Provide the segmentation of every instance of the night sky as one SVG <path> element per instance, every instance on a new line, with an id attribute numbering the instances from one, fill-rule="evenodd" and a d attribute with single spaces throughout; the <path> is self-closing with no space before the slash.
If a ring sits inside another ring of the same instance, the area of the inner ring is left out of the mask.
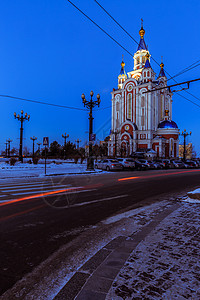
<path id="1" fill-rule="evenodd" d="M 94 117 L 94 131 L 97 135 L 97 140 L 102 140 L 109 134 L 111 114 L 111 92 L 113 88 L 117 88 L 117 79 L 121 66 L 122 54 L 124 55 L 125 67 L 126 72 L 133 70 L 133 58 L 122 49 L 93 24 L 89 21 L 67 1 L 61 0 L 0 0 L 0 94 L 19 97 L 84 109 L 81 97 L 82 92 L 89 101 L 90 91 L 94 90 L 94 100 L 98 92 L 101 96 L 100 108 L 95 108 Z M 126 30 L 139 42 L 139 32 L 142 17 L 144 21 L 145 41 L 153 58 L 160 64 L 162 55 L 165 66 L 165 70 L 171 75 L 174 75 L 200 59 L 199 54 L 200 42 L 199 38 L 200 24 L 199 20 L 200 2 L 196 0 L 188 1 L 184 0 L 180 1 L 173 0 L 165 1 L 98 0 Z M 20 113 L 21 108 L 31 116 L 30 121 L 25 123 L 24 138 L 24 144 L 31 149 L 31 142 L 30 137 L 35 135 L 40 143 L 43 136 L 49 136 L 51 142 L 55 140 L 63 144 L 62 134 L 66 133 L 70 135 L 69 139 L 73 141 L 78 138 L 82 140 L 81 145 L 85 143 L 88 138 L 88 111 L 66 109 L 4 98 L 0 97 L 1 108 L 1 120 L 0 151 L 5 148 L 4 142 L 9 138 L 13 140 L 12 146 L 18 147 L 19 141 L 19 122 L 13 118 L 13 112 Z M 200 80 L 190 85 L 189 94 L 184 91 L 179 93 L 199 105 L 197 106 L 174 93 L 173 100 L 173 119 L 178 125 L 181 131 L 185 129 L 193 133 L 187 140 L 193 143 L 197 154 L 200 155 L 200 96 L 199 90 Z M 135 53 L 138 45 L 120 29 L 99 7 L 93 0 L 85 0 L 81 1 L 73 0 L 75 4 L 87 14 L 131 53 Z M 179 82 L 199 78 L 199 66 L 175 78 Z M 158 76 L 159 66 L 151 59 L 151 65 Z M 174 84 L 173 80 L 169 80 L 169 84 Z"/>

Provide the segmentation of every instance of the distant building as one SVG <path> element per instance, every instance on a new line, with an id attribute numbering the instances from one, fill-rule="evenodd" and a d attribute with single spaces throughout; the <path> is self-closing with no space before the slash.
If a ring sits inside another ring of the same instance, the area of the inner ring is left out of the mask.
<path id="1" fill-rule="evenodd" d="M 186 159 L 192 159 L 194 156 L 193 150 L 193 146 L 192 143 L 188 143 L 186 146 Z M 179 157 L 182 158 L 183 158 L 184 149 L 184 145 L 179 145 Z"/>
<path id="2" fill-rule="evenodd" d="M 125 69 L 125 64 L 123 59 L 121 65 L 121 71 L 118 77 L 118 89 L 113 89 L 112 96 L 112 119 L 110 139 L 108 143 L 108 152 L 109 156 L 127 156 L 141 150 L 154 150 L 157 157 L 178 157 L 179 151 L 179 130 L 177 124 L 172 119 L 172 93 L 167 89 L 161 89 L 154 92 L 144 93 L 150 90 L 167 86 L 167 80 L 164 69 L 164 64 L 160 63 L 160 72 L 157 78 L 155 73 L 150 64 L 150 54 L 144 40 L 145 31 L 142 24 L 139 32 L 140 36 L 140 41 L 136 52 L 133 57 L 134 61 L 134 69 L 126 74 Z"/>

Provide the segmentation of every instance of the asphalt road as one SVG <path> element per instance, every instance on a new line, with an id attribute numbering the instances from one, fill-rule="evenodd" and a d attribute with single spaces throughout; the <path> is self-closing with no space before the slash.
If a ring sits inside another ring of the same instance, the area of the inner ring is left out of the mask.
<path id="1" fill-rule="evenodd" d="M 72 240 L 86 228 L 97 223 L 102 220 L 123 210 L 146 205 L 148 198 L 152 201 L 158 201 L 163 194 L 167 197 L 188 191 L 200 185 L 200 170 L 163 170 L 157 171 L 106 173 L 98 175 L 92 175 L 57 177 L 41 179 L 30 179 L 18 180 L 8 183 L 0 182 L 0 207 L 1 211 L 0 218 L 0 255 L 1 267 L 0 280 L 1 284 L 0 295 L 13 286 L 15 282 L 21 278 L 62 246 Z"/>

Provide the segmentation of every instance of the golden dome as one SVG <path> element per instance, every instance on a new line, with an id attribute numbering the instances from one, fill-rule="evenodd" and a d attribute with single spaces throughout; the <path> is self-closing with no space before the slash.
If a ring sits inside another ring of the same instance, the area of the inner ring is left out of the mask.
<path id="1" fill-rule="evenodd" d="M 165 68 L 164 67 L 163 61 L 160 65 L 161 69 Z"/>
<path id="2" fill-rule="evenodd" d="M 145 30 L 143 28 L 142 26 L 139 32 L 141 38 L 143 38 L 145 33 Z"/>
<path id="3" fill-rule="evenodd" d="M 149 59 L 150 58 L 150 54 L 147 52 L 146 56 L 145 54 L 146 59 Z"/>
<path id="4" fill-rule="evenodd" d="M 122 60 L 121 67 L 124 68 L 125 64 Z"/>

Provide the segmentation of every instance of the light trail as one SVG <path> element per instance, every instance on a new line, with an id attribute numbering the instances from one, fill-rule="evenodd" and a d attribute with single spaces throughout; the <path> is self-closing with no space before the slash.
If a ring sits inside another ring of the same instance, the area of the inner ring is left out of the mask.
<path id="1" fill-rule="evenodd" d="M 59 190 L 43 193 L 35 194 L 37 195 L 32 195 L 21 198 L 14 199 L 12 200 L 8 200 L 4 202 L 0 203 L 0 207 L 12 204 L 21 202 L 32 199 L 40 199 L 41 197 L 54 195 L 66 193 L 82 191 L 86 189 L 90 189 L 98 187 L 103 186 L 103 184 L 93 184 L 95 185 L 91 185 L 80 187 L 75 187 Z"/>
<path id="2" fill-rule="evenodd" d="M 37 206 L 27 210 L 20 212 L 10 215 L 9 215 L 5 217 L 0 218 L 0 222 L 6 221 L 12 218 L 23 215 L 24 214 L 31 212 L 46 206 L 47 205 L 44 204 Z"/>
<path id="3" fill-rule="evenodd" d="M 196 170 L 193 170 L 181 171 L 170 173 L 159 174 L 151 175 L 136 177 L 131 177 L 121 178 L 117 180 L 119 181 L 125 181 L 139 179 L 143 179 L 152 178 L 166 176 L 181 174 L 195 172 L 200 172 L 200 169 Z"/>

